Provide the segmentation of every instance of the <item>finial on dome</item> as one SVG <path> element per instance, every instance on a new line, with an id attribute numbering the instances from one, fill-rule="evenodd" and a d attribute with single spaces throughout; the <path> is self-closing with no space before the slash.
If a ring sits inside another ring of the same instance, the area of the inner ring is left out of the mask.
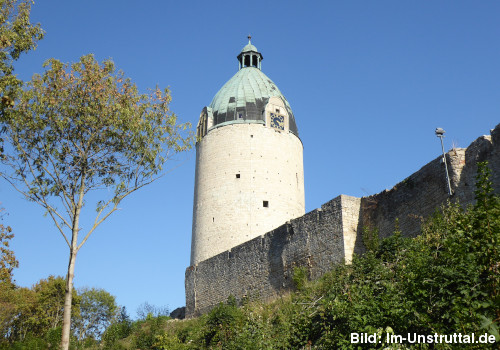
<path id="1" fill-rule="evenodd" d="M 254 45 L 251 44 L 251 40 L 252 36 L 250 34 L 247 36 L 248 40 L 248 44 L 242 49 L 240 53 L 237 57 L 239 62 L 239 69 L 250 67 L 261 69 L 261 62 L 263 58 L 261 53 L 257 49 Z"/>

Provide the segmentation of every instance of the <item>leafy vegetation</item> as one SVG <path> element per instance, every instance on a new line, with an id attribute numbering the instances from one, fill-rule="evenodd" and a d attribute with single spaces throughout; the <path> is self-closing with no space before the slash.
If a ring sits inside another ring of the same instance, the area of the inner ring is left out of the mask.
<path id="1" fill-rule="evenodd" d="M 85 288 L 79 291 L 79 309 L 80 311 L 78 316 L 73 318 L 74 320 L 74 327 L 77 338 L 81 342 L 85 339 L 100 339 L 101 335 L 114 319 L 118 311 L 118 307 L 115 301 L 115 297 L 111 295 L 103 289 L 90 288 Z"/>
<path id="2" fill-rule="evenodd" d="M 476 203 L 465 210 L 456 204 L 447 204 L 422 226 L 422 234 L 415 238 L 406 238 L 396 225 L 393 236 L 380 240 L 375 230 L 368 233 L 372 248 L 364 255 L 354 258 L 351 265 L 339 265 L 316 282 L 307 282 L 307 270 L 298 267 L 293 276 L 298 291 L 271 303 L 249 303 L 238 307 L 234 298 L 218 305 L 211 312 L 196 319 L 179 321 L 172 320 L 147 303 L 140 308 L 144 318 L 132 322 L 123 308 L 108 319 L 107 328 L 103 333 L 84 332 L 82 337 L 78 337 L 78 327 L 74 327 L 71 345 L 72 349 L 170 349 L 174 350 L 197 349 L 406 349 L 410 344 L 352 344 L 350 333 L 378 334 L 384 340 L 387 335 L 419 334 L 423 335 L 486 334 L 496 337 L 496 344 L 466 344 L 468 349 L 494 349 L 499 342 L 500 302 L 499 296 L 500 274 L 499 242 L 500 238 L 500 198 L 493 194 L 487 166 L 480 163 L 477 182 Z M 16 349 L 55 349 L 62 330 L 59 323 L 62 282 L 54 278 L 40 282 L 30 290 L 20 288 L 14 289 L 19 295 L 16 322 L 21 322 L 23 328 L 2 329 L 5 348 Z M 87 290 L 75 296 L 74 319 L 83 316 L 82 299 Z M 417 344 L 418 349 L 456 349 L 458 344 Z M 98 305 L 101 298 L 95 297 L 90 305 Z M 38 303 L 43 303 L 43 308 L 32 307 Z M 103 322 L 97 329 L 104 329 Z"/>
<path id="3" fill-rule="evenodd" d="M 18 267 L 18 261 L 16 260 L 14 252 L 10 248 L 10 242 L 14 235 L 10 226 L 5 226 L 0 222 L 0 283 L 12 284 L 12 272 L 14 268 Z M 0 220 L 2 219 L 2 210 L 4 209 L 0 208 Z"/>
<path id="4" fill-rule="evenodd" d="M 52 219 L 69 248 L 65 308 L 63 319 L 63 350 L 68 348 L 70 333 L 71 300 L 76 256 L 95 229 L 115 211 L 125 197 L 160 177 L 164 171 L 165 163 L 176 154 L 191 148 L 192 137 L 187 131 L 189 124 L 179 124 L 175 115 L 168 109 L 171 98 L 168 88 L 162 91 L 158 87 L 149 94 L 139 94 L 135 85 L 120 72 L 116 71 L 113 63 L 109 60 L 99 63 L 89 54 L 70 66 L 55 59 L 48 60 L 45 64 L 46 69 L 43 75 L 35 75 L 20 92 L 15 104 L 10 108 L 5 109 L 0 122 L 0 134 L 8 145 L 0 155 L 0 161 L 3 165 L 0 175 L 29 200 L 40 205 Z M 80 218 L 91 193 L 97 197 L 95 219 L 84 232 Z"/>
<path id="5" fill-rule="evenodd" d="M 3 112 L 4 108 L 12 107 L 17 94 L 23 83 L 15 76 L 13 63 L 19 58 L 21 54 L 36 48 L 38 40 L 42 39 L 44 33 L 39 24 L 34 24 L 30 23 L 30 14 L 32 1 L 28 0 L 0 0 L 0 97 L 0 111 Z M 1 139 L 0 140 L 0 152 L 2 148 Z"/>
<path id="6" fill-rule="evenodd" d="M 0 284 L 0 290 L 1 300 L 3 308 L 2 317 L 2 321 L 0 324 L 0 349 L 9 348 L 15 344 L 25 344 L 29 343 L 44 344 L 50 348 L 49 343 L 53 345 L 60 343 L 60 338 L 54 344 L 53 340 L 54 334 L 60 334 L 62 324 L 64 303 L 65 287 L 66 283 L 64 279 L 60 277 L 49 276 L 47 279 L 42 279 L 31 288 L 27 288 L 19 287 L 14 284 Z M 76 318 L 81 316 L 79 308 L 81 297 L 73 290 L 73 309 L 72 317 Z"/>

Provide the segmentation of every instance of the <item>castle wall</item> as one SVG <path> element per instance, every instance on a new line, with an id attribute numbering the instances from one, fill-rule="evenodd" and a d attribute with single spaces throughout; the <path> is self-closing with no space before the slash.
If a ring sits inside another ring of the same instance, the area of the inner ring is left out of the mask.
<path id="1" fill-rule="evenodd" d="M 342 195 L 316 209 L 269 232 L 188 268 L 186 272 L 186 316 L 192 317 L 206 312 L 219 303 L 226 301 L 230 294 L 240 301 L 246 298 L 264 300 L 272 299 L 293 289 L 292 275 L 295 266 L 306 266 L 311 279 L 317 279 L 335 264 L 351 261 L 353 253 L 363 254 L 362 227 L 371 226 L 377 228 L 383 237 L 393 233 L 395 219 L 398 218 L 401 231 L 410 236 L 418 235 L 421 221 L 432 214 L 438 206 L 445 203 L 448 199 L 444 166 L 440 156 L 392 188 L 370 197 L 358 198 Z M 496 194 L 500 192 L 500 124 L 487 136 L 480 137 L 466 149 L 454 149 L 447 153 L 452 187 L 454 194 L 451 199 L 466 205 L 474 202 L 475 179 L 478 161 L 488 161 Z"/>
<path id="2" fill-rule="evenodd" d="M 399 222 L 399 227 L 403 234 L 413 237 L 419 233 L 420 226 L 424 218 L 432 214 L 439 205 L 446 202 L 449 197 L 446 177 L 445 166 L 441 155 L 416 172 L 396 185 L 392 189 L 367 197 L 362 197 L 362 225 L 378 229 L 381 236 L 386 237 L 394 233 L 396 217 Z M 452 190 L 456 193 L 460 176 L 465 160 L 465 149 L 456 149 L 446 154 Z"/>
<path id="3" fill-rule="evenodd" d="M 446 154 L 453 196 L 450 198 L 448 194 L 445 167 L 441 155 L 398 184 L 391 189 L 369 197 L 362 197 L 362 226 L 376 227 L 383 238 L 393 233 L 396 218 L 398 219 L 400 229 L 404 235 L 413 236 L 420 234 L 420 226 L 424 218 L 432 215 L 436 208 L 445 203 L 449 199 L 465 205 L 473 203 L 478 162 L 487 161 L 492 172 L 492 179 L 496 192 L 500 194 L 500 124 L 487 136 L 481 136 L 465 149 L 453 149 Z"/>
<path id="4" fill-rule="evenodd" d="M 220 302 L 226 301 L 229 296 L 235 296 L 238 302 L 244 299 L 270 300 L 294 288 L 292 279 L 294 267 L 306 266 L 312 279 L 318 278 L 334 265 L 344 261 L 345 253 L 342 215 L 346 212 L 353 218 L 360 213 L 360 199 L 342 195 L 320 207 L 267 233 L 188 268 L 186 272 L 186 308 L 188 318 L 208 311 Z M 352 224 L 345 235 L 352 235 Z"/>

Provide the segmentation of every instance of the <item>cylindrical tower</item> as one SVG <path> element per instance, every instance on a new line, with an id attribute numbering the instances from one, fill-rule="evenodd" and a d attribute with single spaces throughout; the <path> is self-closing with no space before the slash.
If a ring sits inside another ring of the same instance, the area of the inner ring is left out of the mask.
<path id="1" fill-rule="evenodd" d="M 195 265 L 202 261 L 265 233 L 305 213 L 303 162 L 303 147 L 299 138 L 294 116 L 288 102 L 276 86 L 261 70 L 262 56 L 251 43 L 249 38 L 249 42 L 237 57 L 239 62 L 239 70 L 220 90 L 215 96 L 209 107 L 203 108 L 197 127 L 195 188 L 194 199 L 191 259 L 191 265 Z"/>

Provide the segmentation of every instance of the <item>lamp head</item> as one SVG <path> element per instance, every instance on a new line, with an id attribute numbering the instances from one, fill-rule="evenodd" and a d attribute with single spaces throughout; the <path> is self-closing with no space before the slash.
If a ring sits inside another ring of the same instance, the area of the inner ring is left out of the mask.
<path id="1" fill-rule="evenodd" d="M 436 136 L 441 137 L 444 135 L 445 131 L 444 129 L 437 127 L 439 128 L 436 128 L 435 132 Z"/>

